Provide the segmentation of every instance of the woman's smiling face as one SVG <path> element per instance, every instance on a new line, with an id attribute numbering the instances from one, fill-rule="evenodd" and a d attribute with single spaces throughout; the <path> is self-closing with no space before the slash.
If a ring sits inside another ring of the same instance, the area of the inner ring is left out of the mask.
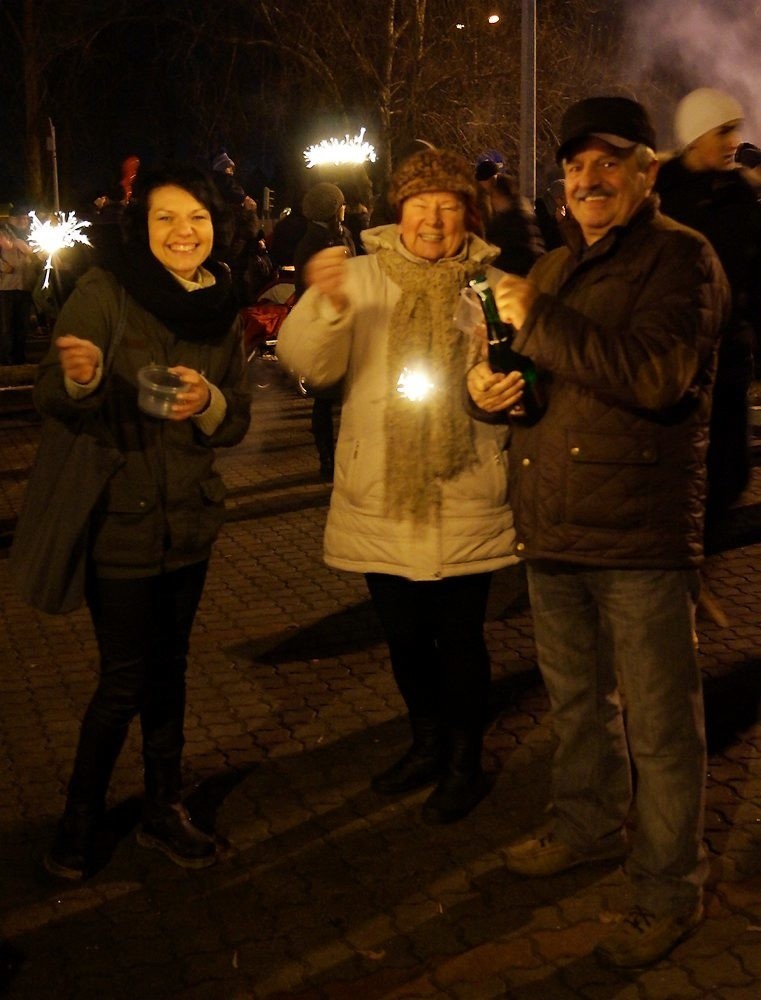
<path id="1" fill-rule="evenodd" d="M 451 192 L 430 191 L 409 197 L 403 203 L 399 226 L 402 242 L 407 250 L 419 257 L 432 261 L 454 256 L 461 248 L 466 236 L 465 217 L 465 204 L 458 194 Z"/>
<path id="2" fill-rule="evenodd" d="M 214 233 L 210 211 L 185 189 L 174 185 L 156 187 L 149 195 L 147 219 L 150 250 L 161 264 L 176 275 L 187 280 L 193 280 L 199 268 L 208 257 L 212 248 Z"/>

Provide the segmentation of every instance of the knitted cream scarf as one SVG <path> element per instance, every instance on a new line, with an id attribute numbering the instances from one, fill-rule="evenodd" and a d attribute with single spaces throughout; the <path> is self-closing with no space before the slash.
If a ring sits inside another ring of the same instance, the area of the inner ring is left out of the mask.
<path id="1" fill-rule="evenodd" d="M 396 519 L 409 517 L 417 524 L 436 523 L 441 510 L 441 482 L 451 480 L 473 464 L 476 458 L 471 422 L 462 403 L 463 379 L 476 348 L 452 323 L 460 289 L 484 267 L 483 263 L 456 259 L 439 261 L 431 265 L 415 263 L 394 250 L 383 248 L 377 251 L 377 258 L 383 271 L 402 291 L 390 320 L 385 419 L 386 464 L 385 471 L 385 514 Z M 435 388 L 424 401 L 413 402 L 396 391 L 399 377 L 405 367 L 409 369 L 424 368 Z"/>

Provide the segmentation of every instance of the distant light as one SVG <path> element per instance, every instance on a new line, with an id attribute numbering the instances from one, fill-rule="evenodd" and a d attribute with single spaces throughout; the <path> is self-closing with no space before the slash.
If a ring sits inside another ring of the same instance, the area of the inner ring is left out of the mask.
<path id="1" fill-rule="evenodd" d="M 491 14 L 488 18 L 488 23 L 493 24 L 497 24 L 500 20 L 500 16 L 497 14 Z"/>
<path id="2" fill-rule="evenodd" d="M 348 134 L 341 140 L 336 138 L 324 139 L 316 145 L 308 147 L 303 153 L 308 168 L 321 164 L 360 164 L 368 160 L 372 162 L 376 162 L 376 153 L 374 147 L 363 139 L 366 130 L 363 126 L 359 133 L 350 140 Z"/>
<path id="3" fill-rule="evenodd" d="M 465 24 L 463 23 L 458 23 L 457 22 L 456 27 L 458 30 L 462 30 L 465 28 Z"/>

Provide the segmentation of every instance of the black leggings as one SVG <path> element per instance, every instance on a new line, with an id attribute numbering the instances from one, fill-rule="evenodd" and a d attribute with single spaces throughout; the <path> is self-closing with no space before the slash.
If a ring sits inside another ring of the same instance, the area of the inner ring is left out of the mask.
<path id="1" fill-rule="evenodd" d="M 178 792 L 181 753 L 184 742 L 185 676 L 190 633 L 204 586 L 208 562 L 204 561 L 160 576 L 135 579 L 89 578 L 87 598 L 100 653 L 99 682 L 84 716 L 69 793 L 69 804 L 95 811 L 101 809 L 112 769 L 133 718 L 140 714 L 147 782 L 162 779 L 165 793 L 174 798 Z"/>
<path id="2" fill-rule="evenodd" d="M 483 631 L 491 574 L 487 573 L 451 577 L 438 581 L 414 581 L 398 576 L 371 573 L 366 575 L 367 585 L 387 640 L 394 677 L 411 716 L 439 720 L 448 729 L 482 728 L 487 720 L 490 677 L 490 666 Z"/>

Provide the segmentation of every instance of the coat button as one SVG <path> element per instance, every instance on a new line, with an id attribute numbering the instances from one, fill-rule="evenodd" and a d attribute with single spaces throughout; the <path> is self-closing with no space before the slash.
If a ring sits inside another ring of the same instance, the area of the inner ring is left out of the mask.
<path id="1" fill-rule="evenodd" d="M 580 447 L 579 446 L 575 446 L 570 449 L 570 454 L 574 457 L 578 457 L 581 451 Z"/>
<path id="2" fill-rule="evenodd" d="M 531 466 L 531 462 L 530 458 L 524 457 L 522 460 L 521 464 L 525 467 Z"/>
<path id="3" fill-rule="evenodd" d="M 525 550 L 525 544 L 521 542 L 519 542 L 516 546 L 516 551 L 521 552 Z"/>

